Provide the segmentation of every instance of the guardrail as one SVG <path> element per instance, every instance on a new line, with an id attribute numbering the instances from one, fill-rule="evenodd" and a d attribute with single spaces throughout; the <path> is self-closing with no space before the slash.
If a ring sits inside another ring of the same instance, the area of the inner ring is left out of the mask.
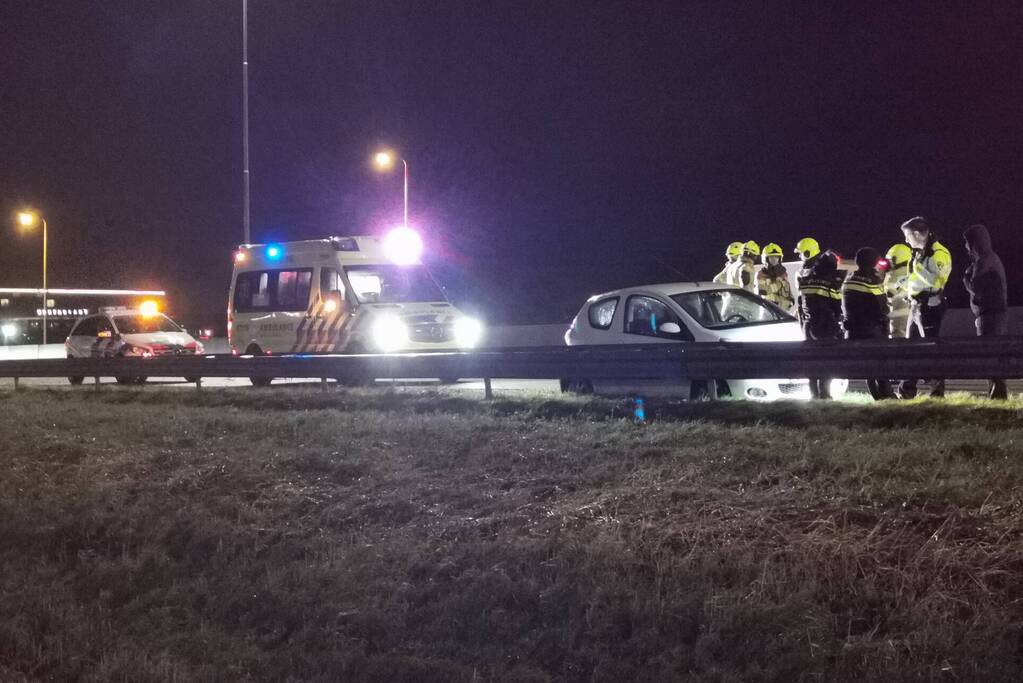
<path id="1" fill-rule="evenodd" d="M 768 343 L 675 343 L 611 346 L 547 347 L 440 353 L 360 355 L 202 356 L 20 360 L 0 361 L 0 378 L 89 377 L 108 377 L 172 377 L 335 378 L 343 381 L 434 378 L 642 380 L 758 378 L 788 378 L 827 376 L 860 379 L 876 377 L 944 377 L 948 379 L 1023 378 L 1023 337 L 918 340 L 832 341 Z"/>

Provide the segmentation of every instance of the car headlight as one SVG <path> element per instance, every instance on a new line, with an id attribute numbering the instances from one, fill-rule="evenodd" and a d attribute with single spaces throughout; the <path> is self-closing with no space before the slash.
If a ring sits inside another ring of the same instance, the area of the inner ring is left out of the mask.
<path id="1" fill-rule="evenodd" d="M 479 343 L 483 335 L 483 326 L 478 320 L 467 317 L 462 317 L 455 321 L 453 328 L 454 337 L 457 345 L 464 348 L 473 348 Z"/>
<path id="2" fill-rule="evenodd" d="M 393 352 L 407 346 L 409 342 L 409 333 L 407 325 L 395 315 L 382 315 L 372 325 L 371 334 L 374 345 L 384 352 Z"/>

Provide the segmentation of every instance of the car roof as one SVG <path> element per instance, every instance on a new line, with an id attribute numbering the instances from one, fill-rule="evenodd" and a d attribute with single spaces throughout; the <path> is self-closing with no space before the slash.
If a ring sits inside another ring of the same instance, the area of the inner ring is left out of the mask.
<path id="1" fill-rule="evenodd" d="M 650 293 L 669 296 L 697 291 L 706 291 L 728 289 L 741 290 L 742 288 L 732 285 L 715 283 L 708 281 L 694 281 L 690 282 L 679 282 L 655 284 L 629 287 L 590 296 L 590 301 L 611 296 L 620 296 L 637 293 Z"/>

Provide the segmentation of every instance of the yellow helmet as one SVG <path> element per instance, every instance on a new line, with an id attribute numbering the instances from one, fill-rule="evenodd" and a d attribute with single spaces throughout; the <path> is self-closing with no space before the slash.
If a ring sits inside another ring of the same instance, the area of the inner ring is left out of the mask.
<path id="1" fill-rule="evenodd" d="M 821 250 L 818 242 L 813 238 L 807 237 L 802 239 L 797 243 L 795 251 L 798 255 L 804 259 L 810 259 L 820 254 Z"/>
<path id="2" fill-rule="evenodd" d="M 782 247 L 775 243 L 769 243 L 762 249 L 762 261 L 765 265 L 768 264 L 768 258 L 772 256 L 783 258 L 784 254 Z"/>
<path id="3" fill-rule="evenodd" d="M 892 246 L 888 251 L 885 258 L 888 260 L 890 269 L 895 270 L 905 266 L 911 260 L 912 254 L 912 250 L 906 243 L 899 243 Z"/>
<path id="4" fill-rule="evenodd" d="M 726 249 L 726 256 L 730 258 L 736 258 L 742 255 L 743 249 L 743 244 L 740 242 L 731 242 Z"/>
<path id="5" fill-rule="evenodd" d="M 743 246 L 743 254 L 748 255 L 755 257 L 760 255 L 760 247 L 755 241 L 751 240 L 746 242 Z"/>

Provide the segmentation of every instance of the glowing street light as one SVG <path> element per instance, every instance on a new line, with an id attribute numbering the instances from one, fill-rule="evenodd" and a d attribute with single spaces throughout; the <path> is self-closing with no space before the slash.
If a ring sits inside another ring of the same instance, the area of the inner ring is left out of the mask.
<path id="1" fill-rule="evenodd" d="M 46 220 L 37 211 L 25 209 L 17 213 L 17 222 L 20 227 L 25 230 L 29 230 L 35 227 L 41 223 L 42 227 L 43 252 L 42 285 L 43 304 L 42 308 L 43 314 L 43 330 L 42 341 L 44 345 L 47 344 L 47 325 L 48 321 L 47 292 L 47 260 L 48 228 Z"/>
<path id="2" fill-rule="evenodd" d="M 374 164 L 379 171 L 386 172 L 392 170 L 396 164 L 398 156 L 395 152 L 388 150 L 383 150 L 376 153 L 373 158 Z M 408 200 L 409 194 L 408 190 L 409 174 L 408 161 L 402 157 L 400 160 L 403 166 L 403 189 L 404 203 L 403 226 L 408 229 Z"/>

